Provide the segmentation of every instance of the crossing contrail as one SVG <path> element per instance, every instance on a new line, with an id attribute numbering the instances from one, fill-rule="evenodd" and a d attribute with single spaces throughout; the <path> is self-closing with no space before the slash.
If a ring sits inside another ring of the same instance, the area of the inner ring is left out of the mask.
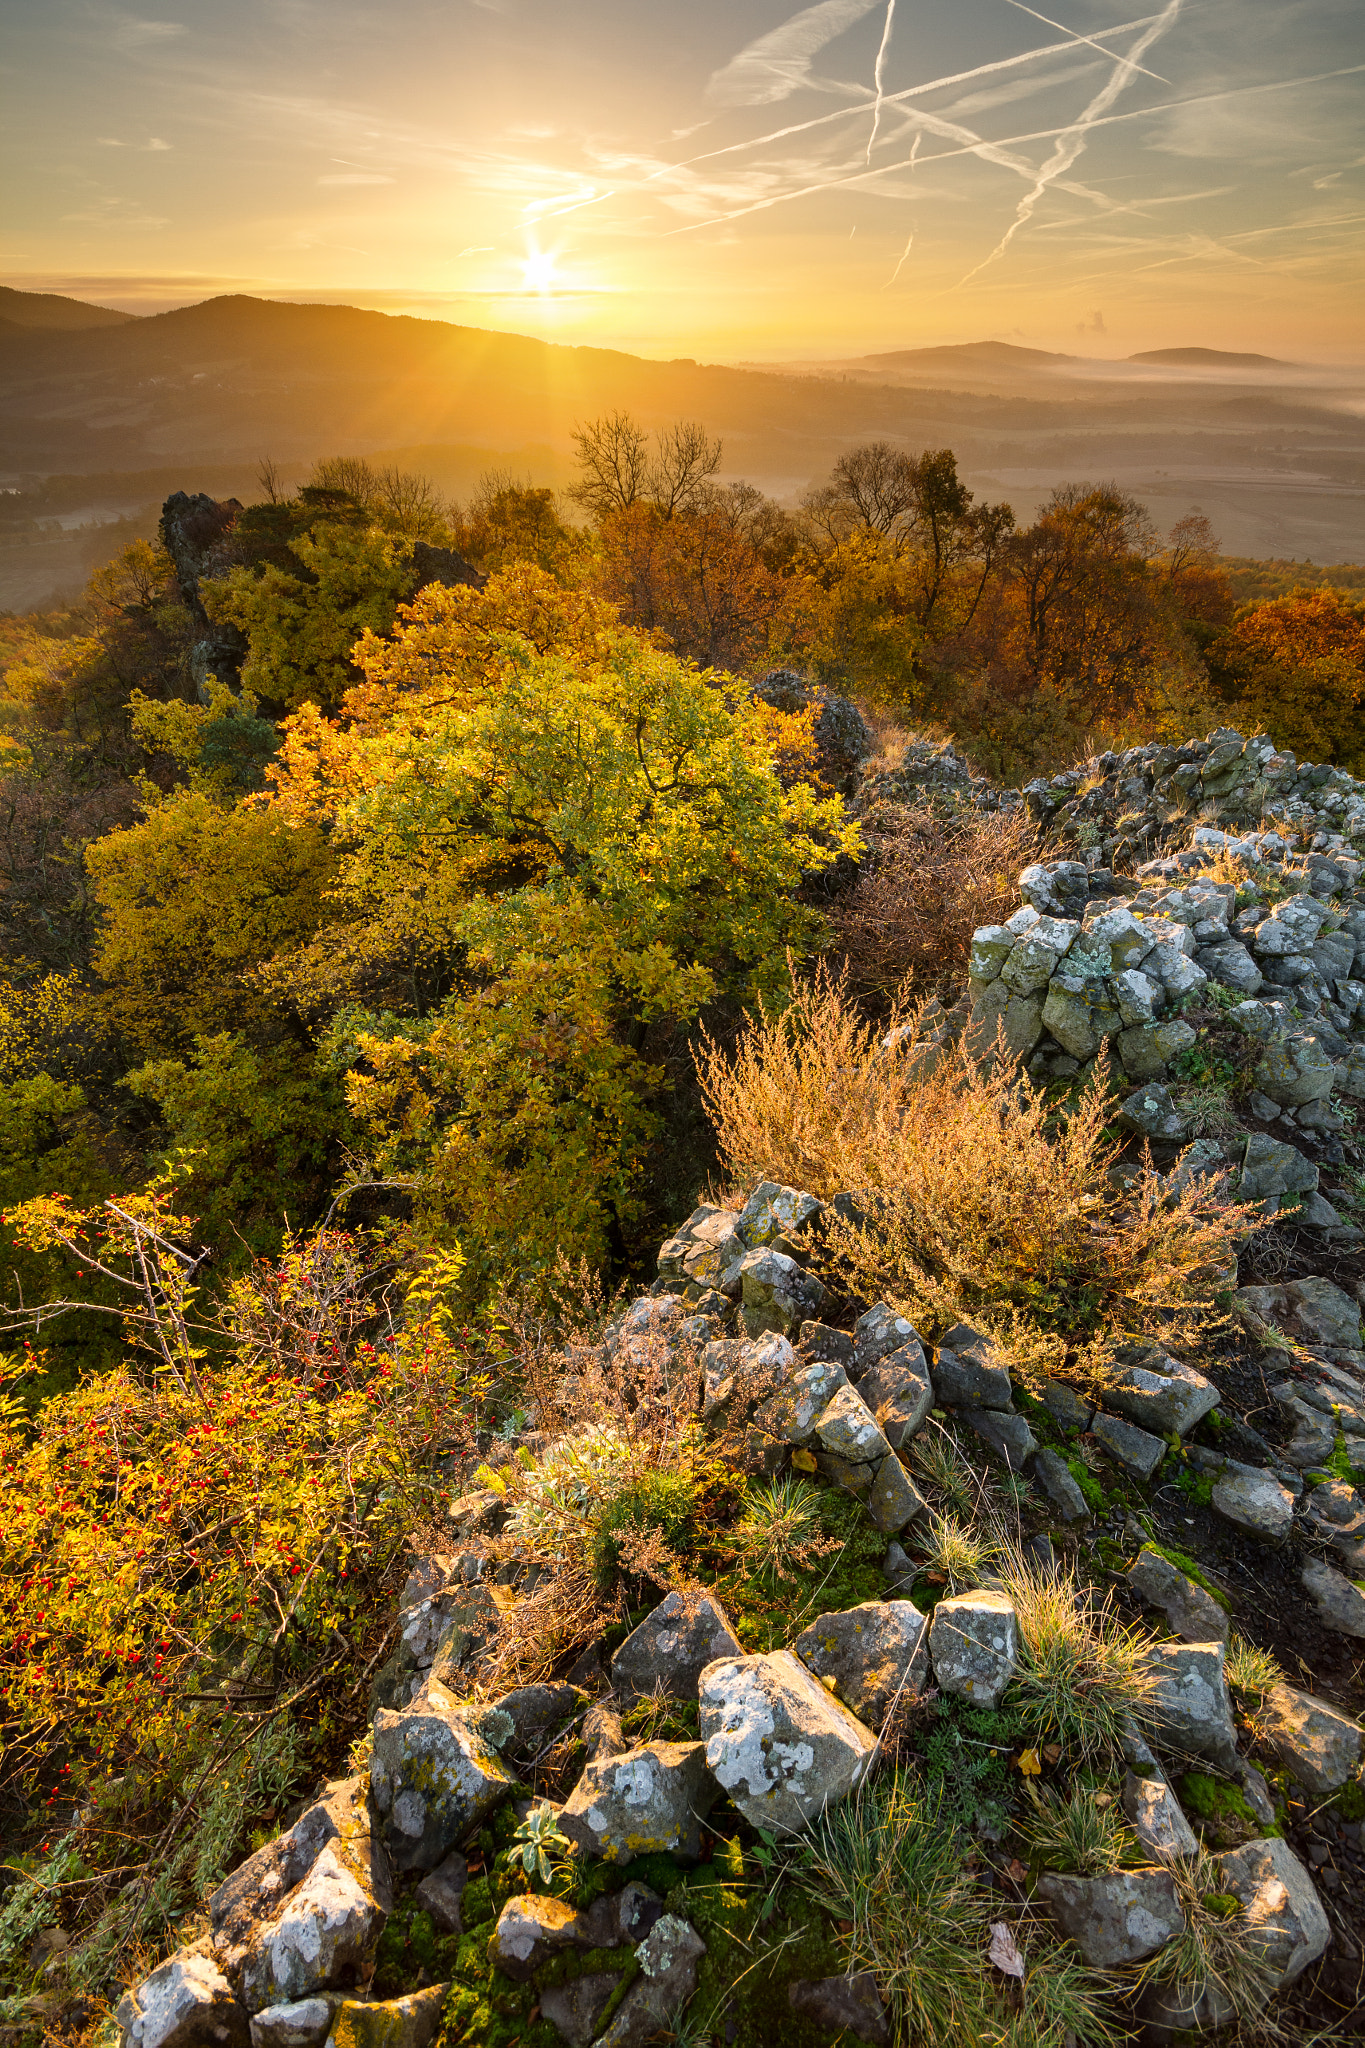
<path id="1" fill-rule="evenodd" d="M 872 116 L 872 125 L 867 147 L 866 160 L 870 165 L 873 149 L 877 139 L 884 96 L 884 67 L 891 40 L 896 0 L 888 0 L 882 37 L 874 67 L 874 82 L 875 98 Z"/>

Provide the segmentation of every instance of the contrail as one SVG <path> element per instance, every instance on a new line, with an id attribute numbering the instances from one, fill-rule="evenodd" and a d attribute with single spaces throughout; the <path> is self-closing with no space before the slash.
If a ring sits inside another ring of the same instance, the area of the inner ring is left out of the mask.
<path id="1" fill-rule="evenodd" d="M 1020 67 L 1038 58 L 1064 54 L 1077 48 L 1081 39 L 1070 37 L 1067 41 L 981 64 L 968 70 L 924 82 L 883 97 L 883 106 L 896 105 L 924 94 L 971 81 L 984 76 Z M 869 95 L 865 94 L 859 104 L 793 124 L 662 167 L 650 176 L 657 177 L 726 155 L 750 150 L 853 117 L 865 111 Z M 1157 19 L 1153 14 L 1114 26 L 1108 33 L 1115 35 L 1144 29 Z"/>
<path id="2" fill-rule="evenodd" d="M 1365 62 L 1317 73 L 1198 95 L 1104 116 L 1094 121 L 1091 127 L 1107 127 L 1199 105 L 1213 105 L 1253 95 L 1300 87 L 1365 73 Z M 913 159 L 909 158 L 769 196 L 725 214 L 664 231 L 665 239 L 717 226 L 808 196 L 885 177 L 909 168 Z M 927 165 L 973 154 L 1035 178 L 1035 167 L 1008 153 L 1015 146 L 1052 141 L 1069 130 L 1056 127 L 1013 135 L 991 145 L 978 138 L 924 159 Z M 952 124 L 941 123 L 921 110 L 915 110 L 915 117 L 926 129 L 954 138 L 970 131 L 953 130 Z M 1085 196 L 1107 201 L 1107 195 L 1086 192 Z"/>
<path id="3" fill-rule="evenodd" d="M 888 289 L 895 284 L 913 246 L 914 234 L 912 230 L 902 253 L 889 280 L 883 289 Z M 922 136 L 916 133 L 908 164 L 913 168 Z"/>
<path id="4" fill-rule="evenodd" d="M 1175 23 L 1183 0 L 1169 0 L 1159 19 L 1141 35 L 1131 51 L 1119 61 L 1105 86 L 1097 93 L 1073 125 L 1061 133 L 1048 160 L 1038 172 L 1032 189 L 1019 201 L 1015 218 L 994 250 L 960 281 L 964 285 L 1003 255 L 1016 234 L 1030 219 L 1049 185 L 1069 169 L 1086 147 L 1087 131 L 1106 113 L 1139 70 L 1136 60 Z"/>
<path id="5" fill-rule="evenodd" d="M 877 138 L 884 96 L 884 67 L 891 40 L 896 0 L 888 0 L 883 32 L 874 68 L 874 82 L 875 98 L 872 115 L 872 125 L 867 147 L 866 162 L 870 164 L 872 154 Z"/>
<path id="6" fill-rule="evenodd" d="M 1117 61 L 1118 54 L 1104 46 L 1093 38 L 1076 31 L 1069 31 L 1061 24 L 1025 4 L 1023 0 L 1008 0 L 1008 3 L 1040 22 L 1061 32 L 1072 34 L 1078 43 L 1084 43 L 1112 61 Z M 1170 86 L 1171 81 L 1163 76 L 1138 65 L 1137 70 L 1156 81 Z M 1112 34 L 1125 32 L 1121 27 L 1108 32 Z"/>

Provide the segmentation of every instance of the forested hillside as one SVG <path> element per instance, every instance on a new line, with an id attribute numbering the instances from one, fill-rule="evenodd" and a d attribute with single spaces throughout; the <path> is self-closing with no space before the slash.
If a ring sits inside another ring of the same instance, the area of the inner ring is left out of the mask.
<path id="1" fill-rule="evenodd" d="M 579 425 L 570 491 L 492 472 L 458 505 L 419 475 L 341 455 L 295 490 L 266 462 L 253 502 L 174 492 L 158 539 L 124 546 L 68 610 L 0 618 L 0 1251 L 3 1261 L 0 2022 L 22 2041 L 456 2044 L 650 2039 L 700 1981 L 696 2041 L 981 2039 L 1051 2048 L 1254 2014 L 1299 1979 L 1305 2027 L 1351 1997 L 1350 1901 L 1361 1901 L 1359 1668 L 1365 1409 L 1359 1329 L 1365 974 L 1365 606 L 1317 582 L 1242 602 L 1202 516 L 1163 532 L 1113 485 L 1061 486 L 1029 526 L 965 488 L 953 452 L 870 442 L 843 455 L 798 512 L 722 475 L 723 446 L 695 421 L 650 430 L 618 410 Z M 818 1755 L 820 1784 L 768 1809 L 720 1739 L 750 1740 L 704 1675 L 732 1656 Z M 327 1860 L 350 1918 L 316 1970 L 267 1921 Z M 648 1822 L 593 1819 L 579 1777 L 639 1751 L 668 1779 Z M 1081 1890 L 1128 1872 L 1163 1932 L 1145 1949 L 1095 1936 Z M 800 1637 L 870 1603 L 892 1678 Z M 1324 1809 L 1346 1874 L 1329 1918 L 1297 1857 Z M 1316 1669 L 1337 1702 L 1314 1750 L 1295 1685 Z M 661 1599 L 699 1635 L 674 1670 L 678 1631 L 640 1640 Z M 1174 1615 L 1173 1572 L 1202 1622 L 1143 1633 L 1143 1605 Z M 864 1902 L 896 1857 L 904 1918 Z M 973 1603 L 960 1670 L 943 1632 L 957 1599 Z M 942 1922 L 934 1990 L 908 1960 Z M 1171 1700 L 1199 1681 L 1215 1735 Z M 659 1910 L 632 1922 L 622 1870 Z"/>

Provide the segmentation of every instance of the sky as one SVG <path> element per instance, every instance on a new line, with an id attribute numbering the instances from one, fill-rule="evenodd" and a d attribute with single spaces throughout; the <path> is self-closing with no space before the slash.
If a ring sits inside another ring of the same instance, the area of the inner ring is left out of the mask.
<path id="1" fill-rule="evenodd" d="M 734 361 L 827 358 L 988 338 L 1103 358 L 1187 344 L 1348 363 L 1365 356 L 1365 7 L 1357 0 L 1138 0 L 824 0 L 794 12 L 783 0 L 161 0 L 146 15 L 103 0 L 0 0 L 0 281 L 148 313 L 225 292 L 337 301 L 660 356 Z"/>

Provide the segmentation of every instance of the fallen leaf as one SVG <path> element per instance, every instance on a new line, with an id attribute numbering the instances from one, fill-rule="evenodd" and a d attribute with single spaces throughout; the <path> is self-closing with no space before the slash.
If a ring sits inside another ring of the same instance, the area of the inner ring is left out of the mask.
<path id="1" fill-rule="evenodd" d="M 853 1921 L 841 1920 L 835 1923 L 837 1931 L 842 1935 L 848 1935 L 853 1933 Z"/>
<path id="2" fill-rule="evenodd" d="M 798 1449 L 793 1452 L 791 1461 L 794 1468 L 803 1472 L 815 1472 L 817 1468 L 816 1459 L 811 1453 L 803 1449 Z"/>
<path id="3" fill-rule="evenodd" d="M 1105 1793 L 1100 1793 L 1095 1795 L 1093 1802 L 1097 1810 L 1105 1811 L 1113 1802 L 1112 1795 Z"/>
<path id="4" fill-rule="evenodd" d="M 988 1950 L 989 1959 L 1003 1974 L 1022 1980 L 1024 1976 L 1024 1963 L 1008 1925 L 1002 1922 L 991 1924 L 991 1937 Z"/>
<path id="5" fill-rule="evenodd" d="M 1017 1760 L 1017 1767 L 1024 1776 L 1029 1777 L 1041 1774 L 1042 1767 L 1038 1752 L 1033 1749 L 1024 1749 Z"/>
<path id="6" fill-rule="evenodd" d="M 1023 1883 L 1028 1875 L 1027 1866 L 1017 1857 L 1012 1859 L 1006 1867 L 1007 1873 L 1011 1880 L 1017 1884 Z"/>
<path id="7" fill-rule="evenodd" d="M 1044 1746 L 1042 1753 L 1045 1760 L 1050 1764 L 1055 1764 L 1061 1759 L 1062 1749 L 1059 1744 L 1052 1743 Z"/>

